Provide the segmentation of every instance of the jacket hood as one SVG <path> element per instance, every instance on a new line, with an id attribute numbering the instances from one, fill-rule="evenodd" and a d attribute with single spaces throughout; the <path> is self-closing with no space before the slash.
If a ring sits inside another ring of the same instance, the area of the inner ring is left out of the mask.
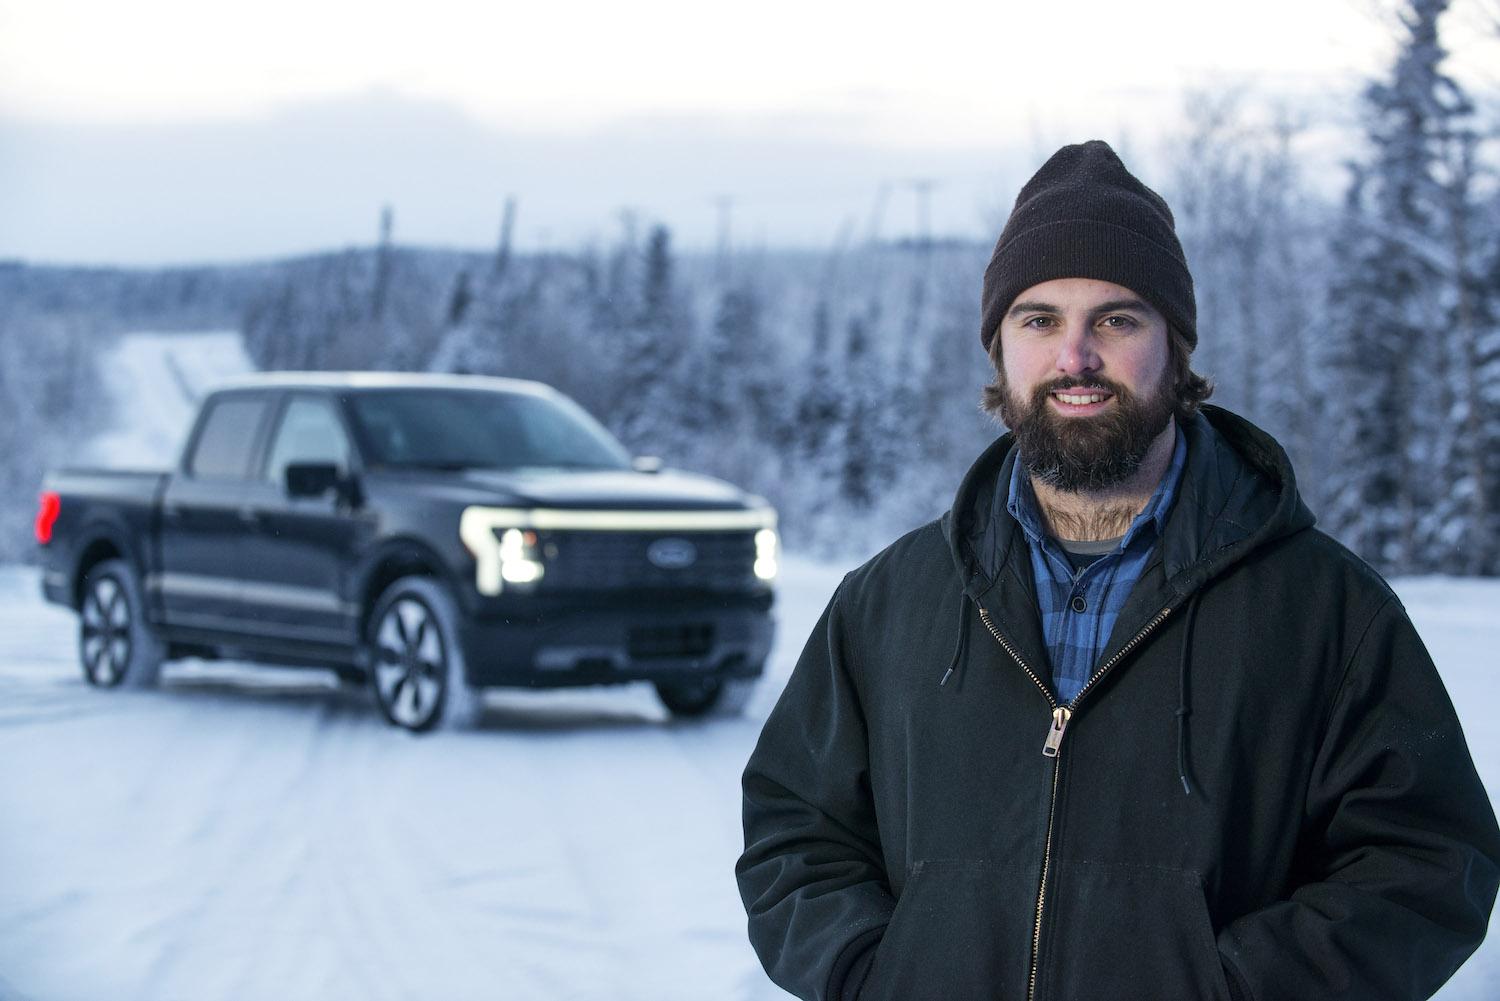
<path id="1" fill-rule="evenodd" d="M 1278 442 L 1251 422 L 1218 406 L 1206 405 L 1182 427 L 1187 443 L 1186 465 L 1177 498 L 1167 519 L 1162 540 L 1163 572 L 1170 590 L 1180 598 L 1256 549 L 1313 525 L 1315 520 L 1298 493 L 1290 460 Z M 972 597 L 982 592 L 1000 573 L 1015 546 L 1025 546 L 1024 534 L 994 493 L 1008 483 L 1016 455 L 1014 435 L 1006 433 L 979 456 L 961 481 L 952 509 L 939 522 L 966 591 Z"/>
<path id="2" fill-rule="evenodd" d="M 1186 759 L 1193 624 L 1201 589 L 1208 581 L 1259 548 L 1314 525 L 1314 518 L 1299 496 L 1289 458 L 1275 439 L 1248 421 L 1219 407 L 1205 406 L 1182 426 L 1187 444 L 1186 464 L 1176 500 L 1163 528 L 1159 558 L 1137 584 L 1122 609 L 1100 661 L 1122 654 L 1125 635 L 1143 634 L 1177 607 L 1187 605 L 1179 659 L 1178 704 L 1176 710 L 1179 776 L 1185 793 L 1193 794 Z M 1016 453 L 1013 434 L 1004 435 L 983 452 L 963 479 L 952 510 L 939 523 L 964 586 L 955 649 L 940 686 L 964 668 L 970 628 L 969 600 L 983 610 L 985 595 L 1017 607 L 1026 602 L 1037 608 L 1034 577 L 1028 564 L 1025 535 L 996 492 L 1009 482 Z M 1039 610 L 1035 616 L 1012 617 L 1013 637 L 1034 664 L 1048 661 Z"/>

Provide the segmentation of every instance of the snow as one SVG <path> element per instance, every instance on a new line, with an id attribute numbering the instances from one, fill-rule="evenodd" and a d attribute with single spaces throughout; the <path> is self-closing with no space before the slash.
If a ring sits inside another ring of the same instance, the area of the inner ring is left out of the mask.
<path id="1" fill-rule="evenodd" d="M 0 970 L 0 999 L 307 999 L 502 998 L 506 1001 L 673 1001 L 786 999 L 765 977 L 749 947 L 732 868 L 741 847 L 738 777 L 762 722 L 845 567 L 787 557 L 778 588 L 779 631 L 766 677 L 744 719 L 685 723 L 668 718 L 646 686 L 547 693 L 490 693 L 481 725 L 475 732 L 414 737 L 383 724 L 365 693 L 342 687 L 327 672 L 193 661 L 168 666 L 158 691 L 98 691 L 85 686 L 74 658 L 75 616 L 41 600 L 35 568 L 0 566 Z M 1500 582 L 1423 578 L 1394 582 L 1449 685 L 1492 798 L 1500 788 L 1500 701 L 1493 652 L 1500 644 Z M 123 341 L 114 368 L 137 389 L 112 447 L 116 458 L 160 464 L 154 453 L 191 395 L 244 362 L 233 340 L 197 344 L 175 336 Z M 1485 1001 L 1500 996 L 1500 942 L 1489 942 L 1439 996 L 1444 1001 Z M 195 381 L 174 398 L 152 373 L 152 360 L 171 355 Z"/>
<path id="2" fill-rule="evenodd" d="M 769 707 L 844 568 L 787 558 L 781 584 L 779 637 L 768 675 L 744 720 L 672 722 L 645 686 L 559 693 L 492 693 L 477 732 L 412 737 L 382 724 L 369 701 L 322 672 L 197 662 L 169 667 L 158 692 L 96 691 L 85 686 L 73 658 L 74 616 L 40 601 L 34 568 L 0 567 L 0 761 L 4 892 L 0 902 L 0 997 L 145 999 L 396 998 L 616 999 L 622 1001 L 785 998 L 765 978 L 749 948 L 731 868 L 740 848 L 738 776 Z M 1498 700 L 1485 652 L 1500 643 L 1500 583 L 1423 579 L 1396 584 L 1443 672 L 1492 795 L 1500 785 L 1500 733 L 1491 719 Z M 1444 1001 L 1488 1001 L 1500 987 L 1500 946 L 1492 940 L 1439 996 Z"/>
<path id="3" fill-rule="evenodd" d="M 220 331 L 188 335 L 176 333 L 137 333 L 124 336 L 99 362 L 114 410 L 122 419 L 116 428 L 96 438 L 78 464 L 111 468 L 164 468 L 174 465 L 203 392 L 217 380 L 254 370 L 237 331 Z"/>
<path id="4" fill-rule="evenodd" d="M 671 721 L 645 686 L 582 692 L 493 694 L 479 731 L 414 738 L 385 726 L 364 694 L 342 689 L 324 672 L 195 663 L 168 668 L 160 691 L 144 693 L 89 690 L 72 660 L 73 616 L 38 602 L 34 570 L 12 566 L 0 572 L 0 757 L 13 765 L 0 776 L 6 893 L 0 895 L 0 970 L 20 996 L 43 998 L 356 998 L 671 999 L 785 997 L 765 979 L 748 945 L 731 867 L 740 849 L 738 775 L 799 645 L 838 579 L 837 570 L 789 559 L 783 584 L 783 636 L 771 675 L 745 719 L 688 724 Z"/>

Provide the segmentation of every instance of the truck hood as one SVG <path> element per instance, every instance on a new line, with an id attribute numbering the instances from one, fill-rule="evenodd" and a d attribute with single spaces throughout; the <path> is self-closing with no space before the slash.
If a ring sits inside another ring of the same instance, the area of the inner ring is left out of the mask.
<path id="1" fill-rule="evenodd" d="M 579 509 L 598 507 L 650 509 L 741 509 L 753 503 L 750 495 L 726 482 L 704 475 L 672 470 L 652 474 L 628 470 L 555 470 L 538 468 L 517 470 L 471 470 L 456 475 L 466 484 L 492 493 L 505 504 Z"/>

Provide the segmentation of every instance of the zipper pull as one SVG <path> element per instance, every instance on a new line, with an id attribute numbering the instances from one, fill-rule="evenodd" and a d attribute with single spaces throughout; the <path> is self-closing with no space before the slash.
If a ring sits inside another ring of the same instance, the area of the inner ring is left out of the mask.
<path id="1" fill-rule="evenodd" d="M 1053 710 L 1052 719 L 1042 753 L 1048 757 L 1057 757 L 1059 753 L 1059 748 L 1066 728 L 1072 714 L 1072 710 L 1066 707 L 1059 707 Z"/>

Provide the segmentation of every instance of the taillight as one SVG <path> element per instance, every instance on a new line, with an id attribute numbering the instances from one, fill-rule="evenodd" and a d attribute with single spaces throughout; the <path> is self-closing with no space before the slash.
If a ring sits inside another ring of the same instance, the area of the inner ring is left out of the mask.
<path id="1" fill-rule="evenodd" d="M 50 543 L 54 526 L 60 512 L 60 497 L 56 492 L 44 491 L 39 495 L 39 508 L 34 525 L 36 538 L 39 544 L 46 545 Z"/>

